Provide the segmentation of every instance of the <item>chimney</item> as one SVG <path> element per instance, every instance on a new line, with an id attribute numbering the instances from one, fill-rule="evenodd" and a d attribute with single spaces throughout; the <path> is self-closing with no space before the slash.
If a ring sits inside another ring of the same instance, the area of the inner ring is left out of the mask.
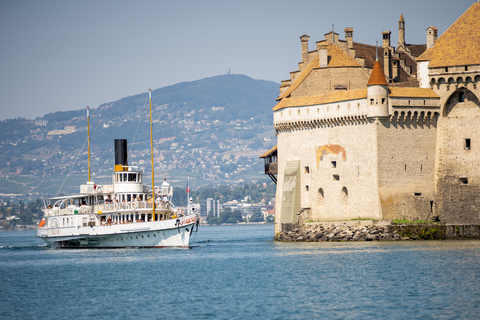
<path id="1" fill-rule="evenodd" d="M 345 39 L 347 42 L 347 47 L 350 48 L 348 49 L 353 48 L 353 30 L 355 30 L 351 27 L 347 27 L 344 29 L 345 33 Z"/>
<path id="2" fill-rule="evenodd" d="M 390 39 L 391 31 L 383 31 L 382 34 L 383 38 L 383 42 L 382 47 L 384 48 L 392 46 L 390 44 Z"/>
<path id="3" fill-rule="evenodd" d="M 399 27 L 398 31 L 399 33 L 399 37 L 398 48 L 405 48 L 405 21 L 403 17 L 403 14 L 401 14 L 399 21 Z"/>
<path id="4" fill-rule="evenodd" d="M 427 33 L 427 49 L 433 46 L 435 43 L 437 39 L 437 28 L 431 26 L 426 29 Z"/>
<path id="5" fill-rule="evenodd" d="M 328 55 L 327 44 L 318 44 L 317 47 L 319 55 L 319 63 L 320 67 L 327 67 L 328 65 Z"/>
<path id="6" fill-rule="evenodd" d="M 301 41 L 302 53 L 302 62 L 305 63 L 307 62 L 308 56 L 308 46 L 309 36 L 304 34 L 300 37 Z"/>

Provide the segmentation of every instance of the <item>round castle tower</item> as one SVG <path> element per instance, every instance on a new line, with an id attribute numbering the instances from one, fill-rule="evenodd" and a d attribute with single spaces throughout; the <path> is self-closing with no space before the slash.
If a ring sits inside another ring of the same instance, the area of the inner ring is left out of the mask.
<path id="1" fill-rule="evenodd" d="M 372 118 L 376 117 L 383 118 L 389 116 L 388 107 L 388 83 L 385 78 L 381 65 L 377 59 L 374 64 L 369 80 L 367 84 L 367 117 Z"/>

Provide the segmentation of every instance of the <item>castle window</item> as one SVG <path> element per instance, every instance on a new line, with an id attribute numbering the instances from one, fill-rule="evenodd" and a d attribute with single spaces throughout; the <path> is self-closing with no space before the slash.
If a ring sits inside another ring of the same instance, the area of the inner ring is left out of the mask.
<path id="1" fill-rule="evenodd" d="M 412 104 L 411 103 L 411 100 L 408 100 L 408 105 Z"/>
<path id="2" fill-rule="evenodd" d="M 339 175 L 333 175 L 333 180 L 335 181 L 339 181 L 340 180 Z"/>
<path id="3" fill-rule="evenodd" d="M 382 104 L 385 104 L 385 98 L 382 98 Z"/>
<path id="4" fill-rule="evenodd" d="M 465 102 L 465 93 L 462 91 L 460 91 L 458 95 L 458 101 L 461 102 Z"/>
<path id="5" fill-rule="evenodd" d="M 324 203 L 324 192 L 322 188 L 319 188 L 318 191 L 318 203 L 319 205 L 323 205 Z"/>
<path id="6" fill-rule="evenodd" d="M 465 140 L 465 150 L 470 150 L 471 148 L 471 139 L 467 138 Z"/>
<path id="7" fill-rule="evenodd" d="M 336 161 L 331 161 L 332 167 L 332 168 L 336 168 Z"/>
<path id="8" fill-rule="evenodd" d="M 465 71 L 468 71 L 468 66 L 465 66 Z"/>
<path id="9" fill-rule="evenodd" d="M 461 183 L 466 185 L 467 183 L 468 185 L 468 178 L 465 176 L 460 176 L 459 179 Z"/>
<path id="10" fill-rule="evenodd" d="M 309 174 L 310 173 L 309 170 L 309 166 L 305 166 L 305 173 Z"/>
<path id="11" fill-rule="evenodd" d="M 309 187 L 310 186 L 306 185 L 305 190 L 308 191 L 309 191 Z"/>
<path id="12" fill-rule="evenodd" d="M 342 205 L 347 205 L 348 203 L 348 191 L 346 187 L 344 187 L 343 186 L 341 195 L 342 199 Z"/>
<path id="13" fill-rule="evenodd" d="M 445 72 L 448 72 L 448 67 L 445 67 Z"/>
<path id="14" fill-rule="evenodd" d="M 322 188 L 319 188 L 318 192 L 320 197 L 323 198 L 324 198 L 324 192 Z"/>
<path id="15" fill-rule="evenodd" d="M 370 104 L 373 105 L 374 103 L 374 99 L 370 99 Z"/>
<path id="16" fill-rule="evenodd" d="M 422 193 L 414 193 L 414 196 L 418 197 L 422 196 Z"/>

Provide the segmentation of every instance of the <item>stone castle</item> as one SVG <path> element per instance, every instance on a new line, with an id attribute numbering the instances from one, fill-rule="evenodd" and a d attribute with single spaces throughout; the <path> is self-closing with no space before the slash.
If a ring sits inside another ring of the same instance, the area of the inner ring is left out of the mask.
<path id="1" fill-rule="evenodd" d="M 383 41 L 381 47 L 353 42 L 353 28 L 345 28 L 345 40 L 341 40 L 336 32 L 328 32 L 323 40 L 316 42 L 316 50 L 308 51 L 309 36 L 301 35 L 302 58 L 297 71 L 291 72 L 289 80 L 282 81 L 277 105 L 273 109 L 277 146 L 262 156 L 266 161 L 266 172 L 277 182 L 275 232 L 280 232 L 283 226 L 304 221 L 348 220 L 357 218 L 384 219 L 405 218 L 411 220 L 439 220 L 447 224 L 480 224 L 480 149 L 480 3 L 476 2 L 437 39 L 437 29 L 433 26 L 426 28 L 426 45 L 412 45 L 405 42 L 405 20 L 401 14 L 398 24 L 399 41 L 396 48 L 391 45 L 390 31 L 382 31 Z"/>

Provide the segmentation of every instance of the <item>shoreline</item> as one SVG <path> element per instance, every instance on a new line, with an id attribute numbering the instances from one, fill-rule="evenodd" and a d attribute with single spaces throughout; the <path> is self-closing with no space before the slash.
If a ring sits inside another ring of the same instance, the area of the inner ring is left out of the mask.
<path id="1" fill-rule="evenodd" d="M 324 222 L 309 222 L 302 225 L 296 224 L 282 224 L 282 231 L 274 235 L 274 240 L 286 242 L 311 242 L 334 241 L 397 241 L 420 240 L 449 240 L 472 239 L 480 239 L 480 226 L 471 224 L 465 225 L 461 225 L 445 224 L 437 222 L 425 223 L 409 223 L 399 224 L 393 223 L 389 220 L 366 220 L 362 221 L 346 221 Z"/>

